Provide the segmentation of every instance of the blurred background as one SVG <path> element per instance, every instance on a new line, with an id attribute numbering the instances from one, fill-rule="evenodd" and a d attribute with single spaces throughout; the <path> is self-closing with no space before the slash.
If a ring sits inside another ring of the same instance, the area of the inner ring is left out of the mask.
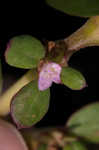
<path id="1" fill-rule="evenodd" d="M 6 5 L 1 13 L 0 18 L 1 16 L 0 31 L 0 54 L 2 59 L 2 63 L 4 79 L 4 85 L 3 89 L 5 90 L 8 87 L 27 71 L 28 70 L 17 69 L 19 68 L 10 67 L 6 63 L 4 59 L 4 52 L 6 48 L 7 43 L 12 37 L 23 34 L 27 34 L 32 35 L 42 41 L 47 40 L 57 40 L 65 38 L 71 34 L 84 24 L 87 20 L 87 18 L 83 18 L 71 16 L 65 14 L 61 12 L 57 11 L 50 7 L 45 4 L 44 0 L 41 1 L 37 0 L 32 2 L 34 3 L 25 2 L 21 4 L 17 2 L 13 2 L 13 4 Z M 51 88 L 49 89 L 51 90 L 50 105 L 49 110 L 45 117 L 38 123 L 35 125 L 38 127 L 47 126 L 64 125 L 72 113 L 76 111 L 83 106 L 90 103 L 97 101 L 99 101 L 99 91 L 98 87 L 99 83 L 99 74 L 98 70 L 99 66 L 99 54 L 98 56 L 99 47 L 89 47 L 91 48 L 86 48 L 81 50 L 73 55 L 70 60 L 69 63 L 70 66 L 75 68 L 82 72 L 86 79 L 87 85 L 89 86 L 84 89 L 80 91 L 73 91 L 63 85 L 61 85 L 53 84 Z"/>

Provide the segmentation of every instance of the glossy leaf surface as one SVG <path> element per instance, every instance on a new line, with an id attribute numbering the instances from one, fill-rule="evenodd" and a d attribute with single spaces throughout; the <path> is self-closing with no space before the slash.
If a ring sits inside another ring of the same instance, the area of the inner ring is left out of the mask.
<path id="1" fill-rule="evenodd" d="M 28 35 L 20 35 L 22 36 L 17 36 L 13 38 L 12 38 L 8 44 L 7 49 L 5 55 L 6 60 L 8 64 L 15 67 L 22 68 L 26 69 L 38 67 L 37 66 L 41 58 L 43 58 L 45 54 L 45 51 L 43 46 L 40 41 L 33 37 Z"/>
<path id="2" fill-rule="evenodd" d="M 78 71 L 70 67 L 64 67 L 62 70 L 61 75 L 61 79 L 62 83 L 73 90 L 79 90 L 85 87 L 86 86 L 86 82 L 82 74 Z"/>
<path id="3" fill-rule="evenodd" d="M 24 127 L 22 128 L 26 127 L 29 127 L 40 121 L 46 113 L 48 109 L 49 103 L 49 99 L 50 93 L 49 89 L 48 89 L 44 91 L 40 91 L 38 90 L 37 81 L 34 81 L 32 82 L 27 85 L 17 93 L 17 95 L 13 98 L 11 106 L 11 113 L 13 118 L 15 122 L 19 128 Z"/>
<path id="4" fill-rule="evenodd" d="M 56 8 L 56 9 L 71 15 L 77 16 L 88 17 L 95 16 L 99 15 L 99 0 L 46 0 L 49 5 L 55 8 Z"/>
<path id="5" fill-rule="evenodd" d="M 81 109 L 77 112 L 72 115 L 67 124 L 67 125 L 70 129 L 70 133 L 71 132 L 75 134 L 91 141 L 95 142 L 99 142 L 99 116 L 98 118 L 99 114 L 99 103 L 95 103 L 91 104 Z"/>

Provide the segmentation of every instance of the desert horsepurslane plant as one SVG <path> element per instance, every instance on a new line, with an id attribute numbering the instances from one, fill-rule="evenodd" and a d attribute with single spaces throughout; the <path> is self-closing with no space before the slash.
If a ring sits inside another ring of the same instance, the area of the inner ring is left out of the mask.
<path id="1" fill-rule="evenodd" d="M 50 41 L 45 45 L 40 41 L 36 38 L 30 35 L 23 35 L 12 37 L 7 44 L 4 56 L 5 56 L 5 61 L 11 66 L 19 68 L 28 70 L 26 74 L 22 77 L 14 84 L 8 90 L 1 94 L 0 99 L 0 117 L 6 116 L 10 112 L 13 120 L 19 129 L 24 128 L 28 128 L 32 126 L 41 120 L 48 110 L 49 105 L 50 101 L 50 88 L 53 82 L 57 84 L 63 84 L 69 88 L 73 90 L 80 90 L 86 87 L 87 85 L 86 81 L 83 75 L 77 70 L 69 66 L 68 62 L 73 54 L 82 48 L 90 46 L 99 46 L 99 7 L 99 1 L 80 0 L 75 2 L 72 0 L 47 0 L 47 3 L 51 6 L 59 10 L 71 15 L 86 17 L 90 17 L 86 23 L 79 29 L 70 36 L 60 40 L 56 41 Z M 99 115 L 99 102 L 87 106 L 83 108 L 77 112 L 70 118 L 65 127 L 59 128 L 55 128 L 39 130 L 35 130 L 23 131 L 22 133 L 28 145 L 30 150 L 35 149 L 47 149 L 49 145 L 59 145 L 56 149 L 60 147 L 65 150 L 86 150 L 87 148 L 81 142 L 80 144 L 80 139 L 90 142 L 97 143 L 99 142 L 99 118 L 95 116 Z M 2 70 L 0 65 L 0 91 L 2 91 Z M 1 120 L 1 124 L 8 128 L 5 122 Z M 90 8 L 88 9 L 87 7 L 90 3 Z"/>
<path id="2" fill-rule="evenodd" d="M 64 50 L 63 55 L 60 56 L 61 51 L 59 53 L 59 56 L 55 54 L 52 54 L 55 48 L 57 53 L 57 45 L 51 48 L 49 53 L 47 48 L 44 49 L 44 47 L 41 43 L 40 41 L 33 37 L 28 35 L 20 35 L 22 36 L 15 37 L 9 41 L 5 54 L 5 57 L 6 61 L 9 65 L 17 67 L 22 68 L 30 69 L 28 73 L 26 75 L 31 76 L 30 78 L 29 76 L 28 84 L 17 93 L 13 93 L 15 94 L 15 96 L 13 95 L 10 109 L 13 119 L 16 123 L 19 128 L 23 127 L 27 127 L 31 126 L 37 122 L 44 116 L 48 109 L 50 92 L 49 91 L 49 87 L 51 86 L 52 82 L 54 82 L 58 84 L 64 84 L 71 88 L 75 90 L 79 90 L 86 86 L 86 82 L 84 78 L 80 72 L 68 66 L 67 61 L 66 63 L 65 57 L 67 57 L 65 53 L 66 49 L 61 49 L 63 52 Z M 28 112 L 28 108 L 30 108 L 29 111 L 29 115 Z M 59 41 L 58 45 L 60 47 L 59 43 L 62 43 L 60 42 Z M 53 59 L 53 58 L 54 55 L 54 60 L 50 60 Z M 31 103 L 35 103 L 35 105 L 33 104 Z M 59 47 L 58 50 L 59 51 Z"/>

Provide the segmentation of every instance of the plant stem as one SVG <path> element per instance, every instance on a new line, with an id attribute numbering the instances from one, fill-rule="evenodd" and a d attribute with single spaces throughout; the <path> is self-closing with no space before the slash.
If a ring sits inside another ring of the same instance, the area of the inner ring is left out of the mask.
<path id="1" fill-rule="evenodd" d="M 29 70 L 28 72 L 15 83 L 6 91 L 0 96 L 0 116 L 4 116 L 8 114 L 10 111 L 10 104 L 13 97 L 17 92 L 27 84 L 33 80 L 37 77 L 36 72 L 36 70 Z"/>
<path id="2" fill-rule="evenodd" d="M 71 51 L 76 51 L 82 48 L 84 48 L 90 46 L 99 46 L 99 16 L 94 16 L 96 17 L 91 17 L 83 26 L 71 35 L 65 39 L 64 40 L 65 44 L 66 42 L 67 48 L 70 52 Z"/>
<path id="3" fill-rule="evenodd" d="M 61 62 L 64 60 L 62 59 L 63 60 L 59 63 L 61 64 L 63 63 L 62 67 L 63 66 L 67 66 L 68 64 L 68 62 L 70 58 L 74 53 L 82 48 L 88 47 L 91 46 L 99 46 L 99 16 L 96 16 L 92 17 L 81 27 L 71 35 L 68 37 L 62 40 L 59 40 L 55 42 L 52 42 L 52 41 L 48 43 L 48 50 L 51 54 L 52 52 L 52 57 L 53 59 L 53 54 L 58 51 L 59 48 L 59 57 L 63 50 L 64 53 L 65 52 L 64 62 L 66 63 Z"/>

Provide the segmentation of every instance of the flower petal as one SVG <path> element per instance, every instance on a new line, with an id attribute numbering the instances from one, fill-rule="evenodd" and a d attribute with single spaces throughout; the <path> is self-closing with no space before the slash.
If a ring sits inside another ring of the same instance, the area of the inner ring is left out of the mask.
<path id="1" fill-rule="evenodd" d="M 61 84 L 60 74 L 62 69 L 60 65 L 54 63 L 53 62 L 52 67 L 54 70 L 53 76 L 52 77 L 52 81 L 59 84 L 60 82 Z"/>
<path id="2" fill-rule="evenodd" d="M 39 79 L 38 84 L 39 91 L 40 90 L 42 91 L 45 90 L 51 86 L 52 84 L 52 80 L 48 80 L 48 79 L 41 76 Z"/>
<path id="3" fill-rule="evenodd" d="M 39 77 L 38 86 L 40 90 L 44 90 L 48 88 L 52 85 L 52 82 L 59 83 L 61 82 L 60 77 L 61 70 L 61 66 L 55 63 L 51 62 L 51 63 L 44 64 L 44 65 L 39 75 Z"/>
<path id="4" fill-rule="evenodd" d="M 61 83 L 60 76 L 55 76 L 55 78 L 54 76 L 52 81 L 58 84 Z"/>

